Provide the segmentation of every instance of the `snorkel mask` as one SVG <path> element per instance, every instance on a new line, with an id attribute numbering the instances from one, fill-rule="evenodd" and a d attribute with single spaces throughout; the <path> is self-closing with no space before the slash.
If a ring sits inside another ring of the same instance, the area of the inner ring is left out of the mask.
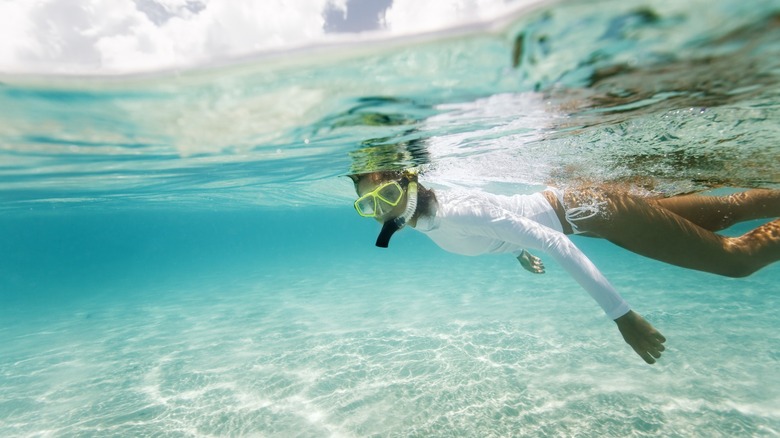
<path id="1" fill-rule="evenodd" d="M 416 178 L 416 174 L 406 171 L 400 181 L 393 181 L 382 184 L 372 191 L 358 198 L 354 204 L 356 210 L 362 217 L 378 217 L 398 205 L 403 196 L 405 186 L 407 195 L 407 204 L 403 213 L 398 217 L 385 221 L 376 241 L 376 247 L 387 248 L 392 235 L 406 225 L 416 212 L 418 196 Z"/>

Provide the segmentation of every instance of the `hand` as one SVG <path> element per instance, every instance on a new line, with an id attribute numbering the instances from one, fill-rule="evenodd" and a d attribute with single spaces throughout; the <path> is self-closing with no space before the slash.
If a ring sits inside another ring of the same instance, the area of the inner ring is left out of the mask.
<path id="1" fill-rule="evenodd" d="M 528 271 L 535 274 L 541 274 L 545 273 L 544 265 L 541 259 L 531 254 L 527 250 L 522 250 L 521 254 L 517 258 L 523 268 Z"/>
<path id="2" fill-rule="evenodd" d="M 664 336 L 659 332 L 648 322 L 638 314 L 630 310 L 629 312 L 615 320 L 624 339 L 633 349 L 633 350 L 649 364 L 655 363 L 655 359 L 660 358 L 661 352 L 665 350 L 663 344 L 666 340 Z"/>

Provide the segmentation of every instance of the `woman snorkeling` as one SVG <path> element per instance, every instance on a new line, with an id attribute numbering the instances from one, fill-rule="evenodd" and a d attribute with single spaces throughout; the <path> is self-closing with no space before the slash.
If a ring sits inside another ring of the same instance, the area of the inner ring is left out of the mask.
<path id="1" fill-rule="evenodd" d="M 664 336 L 631 308 L 595 266 L 566 235 L 581 234 L 603 238 L 635 253 L 678 266 L 731 277 L 746 276 L 780 259 L 780 219 L 775 219 L 739 237 L 727 237 L 714 233 L 739 222 L 780 216 L 780 191 L 757 189 L 726 196 L 685 195 L 666 198 L 643 198 L 618 190 L 595 188 L 560 190 L 552 188 L 530 195 L 501 196 L 478 191 L 432 190 L 421 185 L 415 173 L 407 171 L 382 171 L 351 175 L 359 198 L 353 203 L 360 216 L 373 218 L 384 224 L 375 244 L 386 248 L 394 232 L 408 225 L 427 235 L 440 247 L 451 252 L 466 255 L 497 253 L 513 253 L 530 272 L 543 273 L 544 269 L 540 259 L 528 253 L 526 249 L 541 251 L 554 259 L 592 296 L 610 318 L 615 321 L 625 341 L 650 365 L 664 352 Z"/>

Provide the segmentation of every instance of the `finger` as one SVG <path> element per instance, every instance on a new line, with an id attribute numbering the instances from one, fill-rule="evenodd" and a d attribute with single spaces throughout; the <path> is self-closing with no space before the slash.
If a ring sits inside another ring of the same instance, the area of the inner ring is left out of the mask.
<path id="1" fill-rule="evenodd" d="M 663 345 L 653 339 L 648 339 L 647 341 L 640 344 L 639 350 L 645 352 L 654 358 L 657 359 L 661 357 L 663 349 L 664 349 Z"/>
<path id="2" fill-rule="evenodd" d="M 638 354 L 646 363 L 650 364 L 654 364 L 655 360 L 646 350 L 636 347 L 632 347 L 637 355 Z"/>
<path id="3" fill-rule="evenodd" d="M 643 346 L 648 349 L 655 349 L 660 351 L 664 351 L 665 348 L 661 341 L 655 338 L 651 337 L 649 337 L 643 342 Z"/>
<path id="4" fill-rule="evenodd" d="M 654 364 L 655 363 L 655 359 L 649 354 L 646 352 L 644 352 L 639 354 L 643 359 L 646 363 L 650 364 Z"/>
<path id="5" fill-rule="evenodd" d="M 650 343 L 651 347 L 659 351 L 665 351 L 665 347 L 662 342 L 665 342 L 665 338 L 659 333 L 658 334 L 654 334 L 654 336 L 649 339 L 648 342 Z"/>

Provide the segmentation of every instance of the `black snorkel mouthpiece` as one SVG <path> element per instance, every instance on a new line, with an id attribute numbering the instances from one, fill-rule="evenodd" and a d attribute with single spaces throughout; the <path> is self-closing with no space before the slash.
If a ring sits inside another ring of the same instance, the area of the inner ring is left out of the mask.
<path id="1" fill-rule="evenodd" d="M 388 248 L 390 240 L 393 234 L 402 228 L 406 221 L 401 218 L 397 218 L 385 222 L 377 238 L 376 242 L 376 246 L 382 248 Z"/>

